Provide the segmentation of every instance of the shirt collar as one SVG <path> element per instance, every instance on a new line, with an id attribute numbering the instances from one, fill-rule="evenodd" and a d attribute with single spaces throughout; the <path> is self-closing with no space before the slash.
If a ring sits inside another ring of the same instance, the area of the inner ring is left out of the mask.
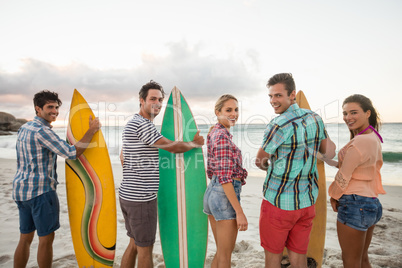
<path id="1" fill-rule="evenodd" d="M 38 116 L 36 116 L 34 117 L 34 121 L 35 121 L 43 125 L 47 126 L 51 128 L 53 127 L 49 122 L 42 118 Z"/>
<path id="2" fill-rule="evenodd" d="M 217 123 L 215 126 L 215 128 L 224 130 L 226 134 L 230 137 L 232 137 L 232 135 L 221 123 Z"/>
<path id="3" fill-rule="evenodd" d="M 296 110 L 300 109 L 297 103 L 295 103 L 290 106 L 289 107 L 283 114 L 291 113 L 296 111 Z"/>
<path id="4" fill-rule="evenodd" d="M 137 116 L 144 119 L 152 123 L 154 122 L 149 119 L 142 116 L 142 115 L 138 113 L 133 116 L 136 117 Z"/>

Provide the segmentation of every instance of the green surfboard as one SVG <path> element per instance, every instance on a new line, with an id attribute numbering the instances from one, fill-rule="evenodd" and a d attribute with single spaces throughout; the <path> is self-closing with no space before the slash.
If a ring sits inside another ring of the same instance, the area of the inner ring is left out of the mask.
<path id="1" fill-rule="evenodd" d="M 208 233 L 208 221 L 207 217 L 203 212 L 203 196 L 206 189 L 206 177 L 203 153 L 201 148 L 195 148 L 185 153 L 173 154 L 161 149 L 159 151 L 160 185 L 158 193 L 158 209 L 159 227 L 162 250 L 166 268 L 186 267 L 195 268 L 204 266 L 206 256 Z M 192 141 L 197 131 L 197 127 L 191 111 L 186 101 L 180 91 L 175 86 L 169 97 L 162 124 L 161 133 L 164 137 L 174 141 Z"/>

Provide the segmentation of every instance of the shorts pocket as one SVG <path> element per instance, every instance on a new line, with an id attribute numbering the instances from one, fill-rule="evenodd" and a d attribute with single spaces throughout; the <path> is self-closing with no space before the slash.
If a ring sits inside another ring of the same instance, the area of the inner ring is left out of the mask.
<path id="1" fill-rule="evenodd" d="M 360 208 L 361 217 L 361 221 L 362 225 L 368 228 L 374 225 L 377 221 L 377 215 L 378 207 L 377 205 L 373 203 L 374 204 L 366 204 Z"/>
<path id="2" fill-rule="evenodd" d="M 58 214 L 60 209 L 60 207 L 58 199 L 56 192 L 52 191 L 48 192 L 43 194 L 44 195 L 39 196 L 33 200 L 34 204 L 34 213 L 43 213 L 43 215 L 49 215 Z"/>
<path id="3" fill-rule="evenodd" d="M 340 205 L 342 204 L 339 204 L 338 209 L 338 216 L 342 219 L 346 219 L 348 215 L 347 208 L 348 208 L 346 204 Z"/>
<path id="4" fill-rule="evenodd" d="M 382 204 L 379 202 L 378 201 L 378 205 L 377 216 L 375 224 L 377 224 L 380 220 L 382 218 L 383 212 Z"/>
<path id="5" fill-rule="evenodd" d="M 211 192 L 211 187 L 208 186 L 204 194 L 203 201 L 203 209 L 204 213 L 209 214 L 211 214 L 208 202 Z"/>
<path id="6" fill-rule="evenodd" d="M 143 204 L 139 203 L 140 204 L 134 204 L 131 211 L 127 213 L 127 216 L 132 224 L 137 225 L 139 225 L 145 222 L 147 222 L 148 218 L 147 212 L 145 208 L 144 209 Z"/>
<path id="7" fill-rule="evenodd" d="M 228 199 L 227 198 L 225 193 L 222 193 L 218 192 L 217 195 L 219 195 L 219 198 L 216 199 L 217 202 L 215 204 L 216 210 L 222 212 L 222 211 L 226 211 L 231 205 Z"/>

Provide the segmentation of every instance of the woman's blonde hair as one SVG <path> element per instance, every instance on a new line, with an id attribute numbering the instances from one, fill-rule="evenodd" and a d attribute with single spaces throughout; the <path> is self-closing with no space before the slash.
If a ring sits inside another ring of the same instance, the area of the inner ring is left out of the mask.
<path id="1" fill-rule="evenodd" d="M 227 94 L 225 94 L 221 96 L 217 101 L 215 105 L 215 110 L 213 111 L 218 111 L 220 112 L 225 102 L 232 99 L 233 100 L 238 101 L 233 95 Z"/>
<path id="2" fill-rule="evenodd" d="M 215 104 L 215 110 L 214 108 L 215 113 L 216 111 L 220 112 L 222 109 L 225 102 L 229 100 L 236 100 L 234 101 L 238 102 L 237 98 L 230 94 L 225 94 L 220 97 L 219 98 Z M 211 126 L 208 133 L 212 130 L 214 126 Z"/>

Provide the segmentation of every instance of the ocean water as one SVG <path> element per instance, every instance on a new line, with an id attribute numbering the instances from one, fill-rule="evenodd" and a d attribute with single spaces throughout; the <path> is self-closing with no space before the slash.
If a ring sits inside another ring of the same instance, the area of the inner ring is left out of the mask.
<path id="1" fill-rule="evenodd" d="M 402 133 L 402 123 L 384 123 L 380 131 L 384 141 L 383 145 L 383 154 L 384 164 L 381 171 L 382 174 L 383 184 L 402 186 L 402 139 L 399 137 Z M 264 176 L 264 172 L 260 170 L 254 165 L 256 153 L 261 146 L 265 125 L 249 124 L 251 125 L 239 124 L 232 128 L 233 141 L 237 144 L 242 151 L 244 167 L 249 171 L 249 176 Z M 119 163 L 119 153 L 121 149 L 121 137 L 124 126 L 104 126 L 102 129 L 108 148 L 112 163 Z M 349 131 L 345 124 L 326 124 L 326 128 L 329 135 L 337 147 L 337 151 L 345 145 L 349 140 Z M 15 145 L 16 139 L 16 132 L 12 135 L 6 136 L 0 136 L 0 158 L 16 159 Z M 326 172 L 327 180 L 332 180 L 338 169 L 326 165 Z M 199 125 L 200 133 L 206 138 L 210 125 Z M 54 128 L 55 131 L 63 140 L 66 136 L 66 128 Z M 204 155 L 207 149 L 204 145 Z M 60 157 L 58 161 L 64 161 Z"/>

